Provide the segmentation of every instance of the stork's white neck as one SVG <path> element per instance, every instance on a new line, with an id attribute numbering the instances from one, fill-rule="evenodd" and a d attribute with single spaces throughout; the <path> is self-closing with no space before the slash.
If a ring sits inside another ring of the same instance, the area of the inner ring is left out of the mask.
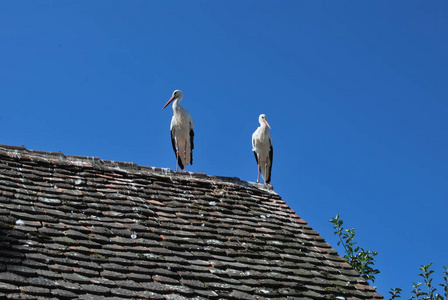
<path id="1" fill-rule="evenodd" d="M 263 122 L 263 124 L 261 124 L 261 132 L 262 136 L 266 136 L 264 135 L 268 134 L 269 130 L 267 125 Z"/>
<path id="2" fill-rule="evenodd" d="M 172 106 L 173 110 L 177 110 L 181 107 L 180 106 L 179 104 L 182 99 L 182 96 L 179 96 L 179 97 L 175 99 Z"/>

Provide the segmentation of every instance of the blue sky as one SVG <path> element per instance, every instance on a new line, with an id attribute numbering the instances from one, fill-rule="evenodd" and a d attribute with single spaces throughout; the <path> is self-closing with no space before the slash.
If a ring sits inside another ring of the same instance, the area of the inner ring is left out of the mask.
<path id="1" fill-rule="evenodd" d="M 448 83 L 448 3 L 443 1 L 113 1 L 0 1 L 0 96 L 2 103 L 0 114 L 1 144 L 24 145 L 29 149 L 98 157 L 102 159 L 135 162 L 140 165 L 175 168 L 175 157 L 171 148 L 169 128 L 172 111 L 161 109 L 176 88 L 184 91 L 184 99 L 181 104 L 190 111 L 196 126 L 194 164 L 186 170 L 255 181 L 257 173 L 255 160 L 251 151 L 251 135 L 258 125 L 258 115 L 265 112 L 272 128 L 274 155 L 272 182 L 275 190 L 295 211 L 337 249 L 336 242 L 329 219 L 339 213 L 347 226 L 357 228 L 357 241 L 361 247 L 379 252 L 375 266 L 381 270 L 374 284 L 387 299 L 390 287 L 402 287 L 404 299 L 409 297 L 413 282 L 418 282 L 419 265 L 433 262 L 436 284 L 442 280 L 442 266 L 448 266 L 448 232 L 447 227 L 448 201 Z"/>

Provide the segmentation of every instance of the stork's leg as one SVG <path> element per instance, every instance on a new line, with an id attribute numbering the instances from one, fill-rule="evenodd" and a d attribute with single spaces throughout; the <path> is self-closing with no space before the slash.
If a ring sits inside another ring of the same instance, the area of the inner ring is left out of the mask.
<path id="1" fill-rule="evenodd" d="M 259 163 L 257 163 L 257 184 L 259 181 L 260 167 Z"/>

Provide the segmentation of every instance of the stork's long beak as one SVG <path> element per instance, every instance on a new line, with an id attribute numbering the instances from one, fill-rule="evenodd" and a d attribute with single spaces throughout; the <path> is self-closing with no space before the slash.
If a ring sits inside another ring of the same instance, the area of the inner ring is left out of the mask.
<path id="1" fill-rule="evenodd" d="M 176 99 L 175 95 L 174 97 L 173 95 L 164 106 L 163 109 L 165 109 L 172 101 Z"/>
<path id="2" fill-rule="evenodd" d="M 267 120 L 265 119 L 263 120 L 268 127 L 270 130 L 271 128 Z"/>

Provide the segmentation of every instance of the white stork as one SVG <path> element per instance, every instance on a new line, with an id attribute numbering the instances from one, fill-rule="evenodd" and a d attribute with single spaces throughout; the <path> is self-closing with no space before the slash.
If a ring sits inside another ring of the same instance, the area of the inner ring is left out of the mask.
<path id="1" fill-rule="evenodd" d="M 252 135 L 252 151 L 253 151 L 258 165 L 257 182 L 259 182 L 259 177 L 260 171 L 266 184 L 270 183 L 271 179 L 271 175 L 273 156 L 273 149 L 271 135 L 268 129 L 272 129 L 271 128 L 264 113 L 259 116 L 259 121 L 260 125 Z"/>
<path id="2" fill-rule="evenodd" d="M 178 170 L 178 166 L 183 170 L 188 165 L 193 163 L 194 133 L 194 123 L 192 117 L 186 109 L 178 104 L 183 99 L 183 92 L 179 90 L 175 90 L 170 98 L 163 108 L 164 110 L 172 101 L 173 115 L 170 128 L 171 132 L 171 137 L 173 149 L 176 155 L 176 171 Z M 180 150 L 182 155 L 178 155 Z"/>

